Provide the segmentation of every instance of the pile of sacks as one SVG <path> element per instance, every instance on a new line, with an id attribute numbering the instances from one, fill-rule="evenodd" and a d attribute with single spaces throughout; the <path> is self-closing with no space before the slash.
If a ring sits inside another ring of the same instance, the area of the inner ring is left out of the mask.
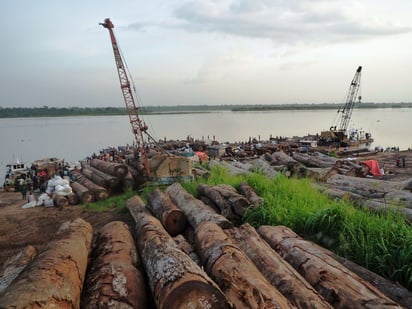
<path id="1" fill-rule="evenodd" d="M 29 202 L 23 205 L 22 208 L 29 208 L 38 206 L 53 207 L 54 205 L 53 199 L 51 197 L 53 194 L 66 196 L 72 192 L 72 188 L 70 187 L 70 183 L 68 179 L 65 179 L 57 175 L 56 175 L 47 182 L 46 191 L 39 196 L 37 200 L 31 200 L 29 195 Z"/>

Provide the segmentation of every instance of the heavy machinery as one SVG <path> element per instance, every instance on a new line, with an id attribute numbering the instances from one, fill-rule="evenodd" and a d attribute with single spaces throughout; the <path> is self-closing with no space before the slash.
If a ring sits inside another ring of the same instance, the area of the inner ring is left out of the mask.
<path id="1" fill-rule="evenodd" d="M 149 147 L 148 140 L 151 139 L 155 145 L 157 143 L 148 132 L 148 126 L 140 119 L 138 110 L 136 97 L 132 89 L 130 81 L 132 81 L 130 73 L 127 69 L 126 64 L 123 58 L 113 30 L 114 26 L 110 19 L 106 18 L 103 23 L 98 23 L 109 31 L 112 46 L 114 54 L 115 62 L 120 82 L 120 86 L 123 96 L 136 144 L 138 157 L 143 164 L 145 173 L 149 180 L 159 183 L 170 183 L 178 179 L 192 179 L 192 165 L 190 159 L 178 156 L 172 156 L 165 151 L 159 146 L 156 153 L 149 160 L 148 153 Z"/>
<path id="2" fill-rule="evenodd" d="M 362 140 L 368 141 L 371 137 L 370 133 L 366 133 L 362 130 L 355 130 L 351 132 L 348 132 L 348 128 L 354 107 L 356 102 L 360 103 L 361 99 L 361 95 L 357 95 L 359 94 L 362 66 L 359 66 L 350 84 L 349 90 L 346 96 L 346 101 L 337 109 L 338 117 L 328 131 L 321 132 L 319 141 L 319 145 L 329 145 L 334 144 L 337 146 L 347 146 L 351 143 Z"/>

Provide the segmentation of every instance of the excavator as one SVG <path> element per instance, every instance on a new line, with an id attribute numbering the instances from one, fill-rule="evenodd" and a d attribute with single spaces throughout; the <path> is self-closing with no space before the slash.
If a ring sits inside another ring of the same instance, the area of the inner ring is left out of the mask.
<path id="1" fill-rule="evenodd" d="M 366 141 L 371 139 L 370 133 L 364 133 L 363 129 L 356 132 L 348 133 L 348 127 L 356 101 L 357 103 L 361 103 L 361 96 L 357 94 L 359 93 L 362 66 L 359 66 L 350 84 L 349 90 L 346 96 L 345 102 L 339 107 L 337 112 L 339 116 L 332 126 L 326 131 L 322 131 L 320 137 L 318 144 L 321 145 L 326 145 L 328 146 L 334 144 L 339 147 L 340 146 L 345 147 L 356 140 L 363 139 Z"/>
<path id="2" fill-rule="evenodd" d="M 185 157 L 171 155 L 161 148 L 148 132 L 148 127 L 144 121 L 140 118 L 138 108 L 136 104 L 137 100 L 136 94 L 132 91 L 131 82 L 131 75 L 127 68 L 125 61 L 122 56 L 118 43 L 113 30 L 114 26 L 110 19 L 106 18 L 103 23 L 98 24 L 108 29 L 115 60 L 120 86 L 134 137 L 136 145 L 136 151 L 138 162 L 136 167 L 140 171 L 144 173 L 147 180 L 159 184 L 169 184 L 179 180 L 190 180 L 193 178 L 192 173 L 192 161 Z M 155 145 L 154 150 L 148 145 Z M 149 144 L 149 139 L 153 142 Z"/>

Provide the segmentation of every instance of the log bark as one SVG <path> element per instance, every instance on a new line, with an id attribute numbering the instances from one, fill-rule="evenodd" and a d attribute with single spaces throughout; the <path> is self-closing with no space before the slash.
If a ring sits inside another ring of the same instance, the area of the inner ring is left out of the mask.
<path id="1" fill-rule="evenodd" d="M 113 221 L 101 228 L 96 238 L 96 244 L 92 252 L 92 260 L 85 283 L 85 290 L 82 297 L 82 308 L 129 308 L 144 309 L 148 307 L 148 301 L 149 297 L 141 264 L 132 235 L 128 227 L 125 223 L 118 221 Z"/>
<path id="2" fill-rule="evenodd" d="M 188 255 L 197 265 L 202 266 L 200 259 L 195 249 L 181 233 L 173 238 L 178 248 Z"/>
<path id="3" fill-rule="evenodd" d="M 197 225 L 204 221 L 209 221 L 213 222 L 217 224 L 223 228 L 229 228 L 234 227 L 232 223 L 222 215 L 216 213 L 213 209 L 206 205 L 201 201 L 197 199 L 186 191 L 179 183 L 174 183 L 166 188 L 165 192 L 169 194 L 172 200 L 184 213 L 188 221 L 193 228 L 196 228 Z"/>
<path id="4" fill-rule="evenodd" d="M 75 193 L 79 198 L 82 204 L 83 203 L 84 204 L 89 203 L 94 201 L 94 196 L 90 191 L 90 190 L 81 184 L 77 182 L 72 182 L 71 185 L 72 188 Z"/>
<path id="5" fill-rule="evenodd" d="M 279 172 L 279 171 L 276 170 L 271 166 L 270 161 L 265 160 L 262 156 L 261 158 L 258 159 L 253 161 L 251 170 L 253 171 L 253 170 L 257 171 L 270 178 L 274 178 L 278 176 Z"/>
<path id="6" fill-rule="evenodd" d="M 230 240 L 223 230 L 217 224 L 205 221 L 197 227 L 195 231 L 200 257 L 207 273 L 209 273 L 225 294 L 228 300 L 233 304 L 235 308 L 291 308 L 292 306 L 287 300 L 260 272 L 248 257 L 235 245 Z"/>
<path id="7" fill-rule="evenodd" d="M 255 207 L 258 207 L 263 205 L 264 201 L 264 199 L 258 195 L 252 187 L 248 184 L 244 182 L 242 182 L 239 186 L 239 191 L 242 195 L 246 197 L 249 202 Z"/>
<path id="8" fill-rule="evenodd" d="M 30 245 L 15 255 L 9 258 L 0 269 L 0 293 L 6 289 L 11 283 L 24 269 L 34 258 L 37 254 L 36 248 Z"/>
<path id="9" fill-rule="evenodd" d="M 334 166 L 332 165 L 334 164 L 329 161 L 324 161 L 319 158 L 321 157 L 309 155 L 308 154 L 294 153 L 292 157 L 297 161 L 303 164 L 307 167 L 318 167 L 322 168 L 329 167 Z"/>
<path id="10" fill-rule="evenodd" d="M 90 180 L 80 172 L 78 171 L 72 171 L 72 173 L 75 177 L 77 182 L 78 182 L 88 189 L 94 196 L 96 200 L 103 200 L 108 198 L 109 196 L 107 189 L 96 184 L 92 181 Z"/>
<path id="11" fill-rule="evenodd" d="M 219 207 L 221 214 L 228 219 L 232 221 L 240 221 L 245 213 L 247 209 L 250 205 L 249 201 L 242 195 L 237 192 L 232 186 L 224 185 L 211 186 L 204 184 L 199 184 L 197 188 L 198 192 L 213 201 L 215 205 Z"/>
<path id="12" fill-rule="evenodd" d="M 251 225 L 245 224 L 237 228 L 225 230 L 225 233 L 243 250 L 269 282 L 279 290 L 296 308 L 308 309 L 333 308 L 300 274 L 266 243 Z"/>
<path id="13" fill-rule="evenodd" d="M 283 151 L 278 151 L 273 153 L 272 154 L 271 156 L 273 160 L 270 163 L 274 165 L 290 165 L 301 164 Z"/>
<path id="14" fill-rule="evenodd" d="M 35 258 L 11 284 L 7 289 L 0 294 L 0 303 L 3 308 L 80 308 L 80 296 L 85 275 L 92 237 L 92 228 L 90 224 L 79 218 L 71 222 L 67 222 L 63 223 L 52 241 L 49 242 L 46 249 Z"/>
<path id="15" fill-rule="evenodd" d="M 178 208 L 170 198 L 169 194 L 163 192 L 158 189 L 156 189 L 151 192 L 147 195 L 148 202 L 148 206 L 156 218 L 159 219 L 162 224 L 166 230 L 172 237 L 177 235 L 183 232 L 187 225 L 187 220 L 185 215 L 182 210 Z"/>
<path id="16" fill-rule="evenodd" d="M 326 180 L 326 184 L 331 187 L 352 192 L 367 198 L 380 198 L 391 204 L 408 208 L 412 208 L 412 193 L 401 189 L 404 183 L 381 180 L 365 178 L 353 177 L 342 175 L 334 175 Z"/>
<path id="17" fill-rule="evenodd" d="M 81 173 L 96 184 L 102 187 L 109 188 L 108 184 L 105 179 L 104 179 L 90 169 L 86 167 L 82 167 Z"/>
<path id="18" fill-rule="evenodd" d="M 79 203 L 79 198 L 77 194 L 73 192 L 72 192 L 70 193 L 66 196 L 66 197 L 70 205 L 78 205 Z"/>
<path id="19" fill-rule="evenodd" d="M 290 264 L 335 308 L 359 308 L 363 307 L 372 308 L 401 308 L 401 306 L 387 297 L 380 291 L 368 282 L 360 278 L 360 277 L 326 254 L 315 244 L 301 238 L 291 230 L 283 226 L 261 226 L 258 230 L 259 234 Z"/>
<path id="20" fill-rule="evenodd" d="M 137 195 L 126 201 L 126 206 L 129 210 L 136 224 L 137 245 L 147 274 L 149 278 L 149 284 L 158 309 L 189 308 L 230 308 L 230 306 L 221 290 L 218 287 L 198 265 L 187 255 L 177 247 L 175 242 L 162 226 L 159 220 L 150 214 L 143 202 Z"/>
<path id="21" fill-rule="evenodd" d="M 118 188 L 120 183 L 120 178 L 114 176 L 106 173 L 88 164 L 83 163 L 82 166 L 82 173 L 86 170 L 87 170 L 89 174 L 90 172 L 97 176 L 99 180 L 100 178 L 99 182 L 95 181 L 94 180 L 94 179 L 89 177 L 86 173 L 84 173 L 87 177 L 95 182 L 95 183 L 100 185 L 104 187 L 107 187 L 113 190 Z M 99 184 L 100 181 L 103 184 Z"/>
<path id="22" fill-rule="evenodd" d="M 52 194 L 52 198 L 55 206 L 59 208 L 62 208 L 69 205 L 69 203 L 68 199 L 64 196 L 56 194 Z"/>
<path id="23" fill-rule="evenodd" d="M 313 186 L 319 189 L 323 193 L 333 198 L 349 200 L 356 206 L 368 209 L 378 213 L 384 213 L 388 211 L 395 211 L 400 213 L 405 216 L 408 221 L 412 222 L 412 209 L 404 207 L 397 207 L 385 199 L 377 199 L 367 198 L 363 196 L 350 191 L 346 191 L 335 187 L 330 188 L 322 186 Z"/>
<path id="24" fill-rule="evenodd" d="M 395 301 L 406 308 L 412 308 L 412 292 L 405 288 L 380 276 L 376 273 L 372 272 L 357 264 L 342 257 L 338 256 L 329 250 L 325 249 L 326 254 L 328 254 L 344 266 L 359 276 L 373 285 L 381 291 L 387 296 L 391 299 Z"/>
<path id="25" fill-rule="evenodd" d="M 93 159 L 90 161 L 90 165 L 106 173 L 119 178 L 121 179 L 125 177 L 126 177 L 127 173 L 128 173 L 128 169 L 127 165 L 124 164 L 105 161 L 98 159 Z"/>

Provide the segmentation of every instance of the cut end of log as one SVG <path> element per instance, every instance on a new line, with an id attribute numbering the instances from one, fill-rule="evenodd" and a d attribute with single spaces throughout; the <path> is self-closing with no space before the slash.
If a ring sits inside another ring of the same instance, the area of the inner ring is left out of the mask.
<path id="1" fill-rule="evenodd" d="M 185 308 L 202 309 L 206 308 L 215 309 L 226 309 L 232 308 L 224 295 L 221 291 L 209 284 L 197 281 L 188 281 L 173 290 L 164 301 L 162 308 L 171 308 L 175 309 L 179 308 L 183 309 Z"/>
<path id="2" fill-rule="evenodd" d="M 187 222 L 186 217 L 183 212 L 179 209 L 178 211 L 177 209 L 169 212 L 168 211 L 167 217 L 165 221 L 165 228 L 166 230 L 172 237 L 177 235 L 183 233 L 185 229 L 187 226 Z"/>

